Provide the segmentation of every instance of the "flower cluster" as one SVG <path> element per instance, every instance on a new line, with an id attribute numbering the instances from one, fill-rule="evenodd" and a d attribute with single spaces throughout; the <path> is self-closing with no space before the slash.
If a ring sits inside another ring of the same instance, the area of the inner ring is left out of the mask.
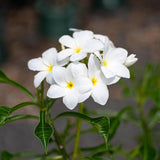
<path id="1" fill-rule="evenodd" d="M 121 77 L 126 78 L 130 78 L 130 73 L 127 67 L 128 67 L 135 63 L 137 59 L 134 54 L 128 55 L 127 49 L 119 48 L 115 47 L 112 41 L 108 37 L 103 35 L 95 34 L 91 31 L 85 30 L 74 30 L 73 36 L 66 35 L 62 36 L 59 40 L 62 46 L 62 50 L 59 52 L 54 48 L 49 49 L 42 54 L 42 57 L 31 59 L 28 63 L 29 70 L 38 71 L 34 78 L 34 86 L 37 88 L 45 78 L 47 82 L 51 85 L 46 95 L 50 98 L 58 98 L 63 97 L 63 103 L 70 109 L 74 109 L 77 105 L 77 104 L 85 101 L 91 96 L 95 102 L 101 105 L 105 105 L 108 99 L 109 95 L 107 86 L 118 82 Z"/>

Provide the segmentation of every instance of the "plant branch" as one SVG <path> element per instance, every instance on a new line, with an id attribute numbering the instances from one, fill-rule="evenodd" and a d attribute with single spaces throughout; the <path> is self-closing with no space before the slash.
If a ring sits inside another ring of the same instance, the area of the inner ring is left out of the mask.
<path id="1" fill-rule="evenodd" d="M 77 158 L 77 156 L 79 145 L 80 134 L 81 128 L 81 119 L 79 118 L 77 122 L 77 129 L 75 143 L 73 154 L 72 160 L 76 160 Z M 83 113 L 83 103 L 80 103 L 79 106 L 79 113 Z"/>
<path id="2" fill-rule="evenodd" d="M 54 129 L 54 133 L 55 141 L 59 150 L 62 155 L 64 160 L 70 160 L 70 159 L 65 149 L 63 144 L 62 143 L 61 137 L 60 137 L 55 128 Z M 53 127 L 53 124 L 52 125 Z"/>

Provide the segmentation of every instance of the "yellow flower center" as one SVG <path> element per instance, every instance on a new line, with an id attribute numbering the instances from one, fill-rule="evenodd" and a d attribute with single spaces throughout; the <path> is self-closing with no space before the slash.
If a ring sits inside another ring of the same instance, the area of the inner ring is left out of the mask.
<path id="1" fill-rule="evenodd" d="M 106 68 L 108 64 L 106 60 L 103 60 L 103 63 Z"/>
<path id="2" fill-rule="evenodd" d="M 73 50 L 77 53 L 78 53 L 83 49 L 80 47 L 78 47 Z"/>
<path id="3" fill-rule="evenodd" d="M 63 45 L 61 45 L 62 50 L 66 49 L 65 48 L 65 46 Z"/>
<path id="4" fill-rule="evenodd" d="M 93 86 L 95 86 L 98 80 L 97 79 L 93 77 L 91 80 L 93 84 Z"/>
<path id="5" fill-rule="evenodd" d="M 48 72 L 51 72 L 53 67 L 53 65 L 49 65 L 47 69 Z"/>
<path id="6" fill-rule="evenodd" d="M 68 82 L 67 83 L 67 88 L 72 89 L 74 87 L 74 83 L 70 81 Z"/>

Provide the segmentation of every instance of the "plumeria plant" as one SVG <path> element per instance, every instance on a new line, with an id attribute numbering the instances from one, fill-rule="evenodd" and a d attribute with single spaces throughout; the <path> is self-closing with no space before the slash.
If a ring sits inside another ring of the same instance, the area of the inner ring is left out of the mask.
<path id="1" fill-rule="evenodd" d="M 38 122 L 34 132 L 35 136 L 40 140 L 44 148 L 44 154 L 40 155 L 35 153 L 20 153 L 12 154 L 6 151 L 2 151 L 1 158 L 3 160 L 8 160 L 24 156 L 31 157 L 35 160 L 48 160 L 52 159 L 75 160 L 94 160 L 115 159 L 114 154 L 118 153 L 122 154 L 121 146 L 115 148 L 111 145 L 110 141 L 114 135 L 119 125 L 121 117 L 131 109 L 127 107 L 115 114 L 108 114 L 106 107 L 101 113 L 99 112 L 89 111 L 87 107 L 84 107 L 84 102 L 90 97 L 92 97 L 93 101 L 101 105 L 106 105 L 109 97 L 109 93 L 108 86 L 117 83 L 122 78 L 130 78 L 130 72 L 128 67 L 134 64 L 137 60 L 136 55 L 131 53 L 129 56 L 127 50 L 122 48 L 117 48 L 109 38 L 105 35 L 95 34 L 91 31 L 85 30 L 71 29 L 73 32 L 73 36 L 65 35 L 59 38 L 62 50 L 57 52 L 56 48 L 51 48 L 42 53 L 42 57 L 31 59 L 28 63 L 28 68 L 33 71 L 37 72 L 34 78 L 34 86 L 36 89 L 36 97 L 27 89 L 20 84 L 10 79 L 1 71 L 0 74 L 0 82 L 10 84 L 17 87 L 28 95 L 33 100 L 29 102 L 23 102 L 13 107 L 0 106 L 0 126 L 5 125 L 5 124 L 16 120 L 30 118 L 37 119 Z M 88 148 L 80 148 L 79 143 L 81 134 L 88 134 L 96 131 L 104 139 L 104 143 L 100 144 L 100 145 Z M 34 105 L 40 110 L 39 117 L 32 115 L 12 115 L 13 112 L 23 107 L 29 106 L 30 105 Z M 59 115 L 51 115 L 52 108 L 55 102 L 58 98 L 62 98 L 64 105 L 68 108 L 67 112 L 60 113 Z M 68 117 L 67 124 L 62 134 L 58 133 L 55 127 L 56 120 L 62 117 Z M 83 120 L 90 124 L 91 128 L 85 131 L 81 131 L 81 121 Z M 69 154 L 66 149 L 67 145 L 74 139 L 75 144 L 73 150 Z M 125 153 L 127 152 L 122 153 L 131 160 L 136 151 Z M 44 94 L 45 80 L 49 85 L 46 95 Z M 53 143 L 58 147 L 48 150 L 48 145 Z M 74 122 L 70 122 L 70 117 L 73 117 L 77 120 Z M 76 133 L 72 133 L 71 129 L 76 126 Z M 78 112 L 73 111 L 76 107 L 80 107 Z M 144 158 L 142 160 L 150 160 Z M 121 83 L 126 87 L 126 84 Z"/>

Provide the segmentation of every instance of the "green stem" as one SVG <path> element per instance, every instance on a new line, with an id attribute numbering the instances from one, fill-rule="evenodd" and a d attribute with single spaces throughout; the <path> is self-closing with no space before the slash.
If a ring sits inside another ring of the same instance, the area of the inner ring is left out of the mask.
<path id="1" fill-rule="evenodd" d="M 56 130 L 53 123 L 49 113 L 47 111 L 47 119 L 49 123 L 52 127 L 54 131 L 53 133 L 54 139 L 55 137 L 55 142 L 57 146 L 59 151 L 61 154 L 63 158 L 63 160 L 70 160 L 70 159 L 65 149 L 64 144 L 63 144 L 60 136 Z"/>
<path id="2" fill-rule="evenodd" d="M 41 93 L 41 101 L 40 102 L 41 108 L 42 108 L 46 107 L 44 105 L 44 81 L 42 81 L 41 86 L 40 95 Z"/>
<path id="3" fill-rule="evenodd" d="M 143 160 L 146 160 L 147 158 L 147 154 L 144 154 L 148 152 L 148 146 L 152 145 L 152 137 L 151 135 L 149 126 L 148 126 L 146 117 L 144 113 L 144 107 L 143 109 L 144 103 L 144 101 L 139 101 L 138 104 L 138 108 L 141 121 L 141 125 L 143 132 L 143 142 L 144 148 L 143 153 L 144 151 L 143 156 Z"/>
<path id="4" fill-rule="evenodd" d="M 139 106 L 138 106 L 140 118 L 141 120 L 141 124 L 144 134 L 145 140 L 149 143 L 151 143 L 151 139 L 150 130 L 147 124 L 147 120 L 145 115 L 144 112 L 143 107 L 143 103 L 138 103 Z"/>
<path id="5" fill-rule="evenodd" d="M 37 94 L 38 104 L 41 111 L 46 110 L 46 108 L 44 104 L 44 81 L 42 81 L 41 86 L 41 88 L 39 89 L 37 89 Z"/>
<path id="6" fill-rule="evenodd" d="M 77 123 L 77 127 L 76 136 L 74 149 L 73 154 L 72 160 L 76 160 L 77 158 L 77 156 L 79 145 L 80 134 L 81 128 L 81 119 L 78 119 Z M 83 103 L 80 103 L 79 106 L 79 113 L 83 113 Z"/>
<path id="7" fill-rule="evenodd" d="M 70 160 L 70 159 L 65 149 L 63 144 L 62 143 L 61 138 L 57 132 L 55 128 L 54 129 L 54 133 L 55 141 L 59 150 L 63 157 L 63 160 Z M 52 125 L 53 127 L 53 124 Z"/>

